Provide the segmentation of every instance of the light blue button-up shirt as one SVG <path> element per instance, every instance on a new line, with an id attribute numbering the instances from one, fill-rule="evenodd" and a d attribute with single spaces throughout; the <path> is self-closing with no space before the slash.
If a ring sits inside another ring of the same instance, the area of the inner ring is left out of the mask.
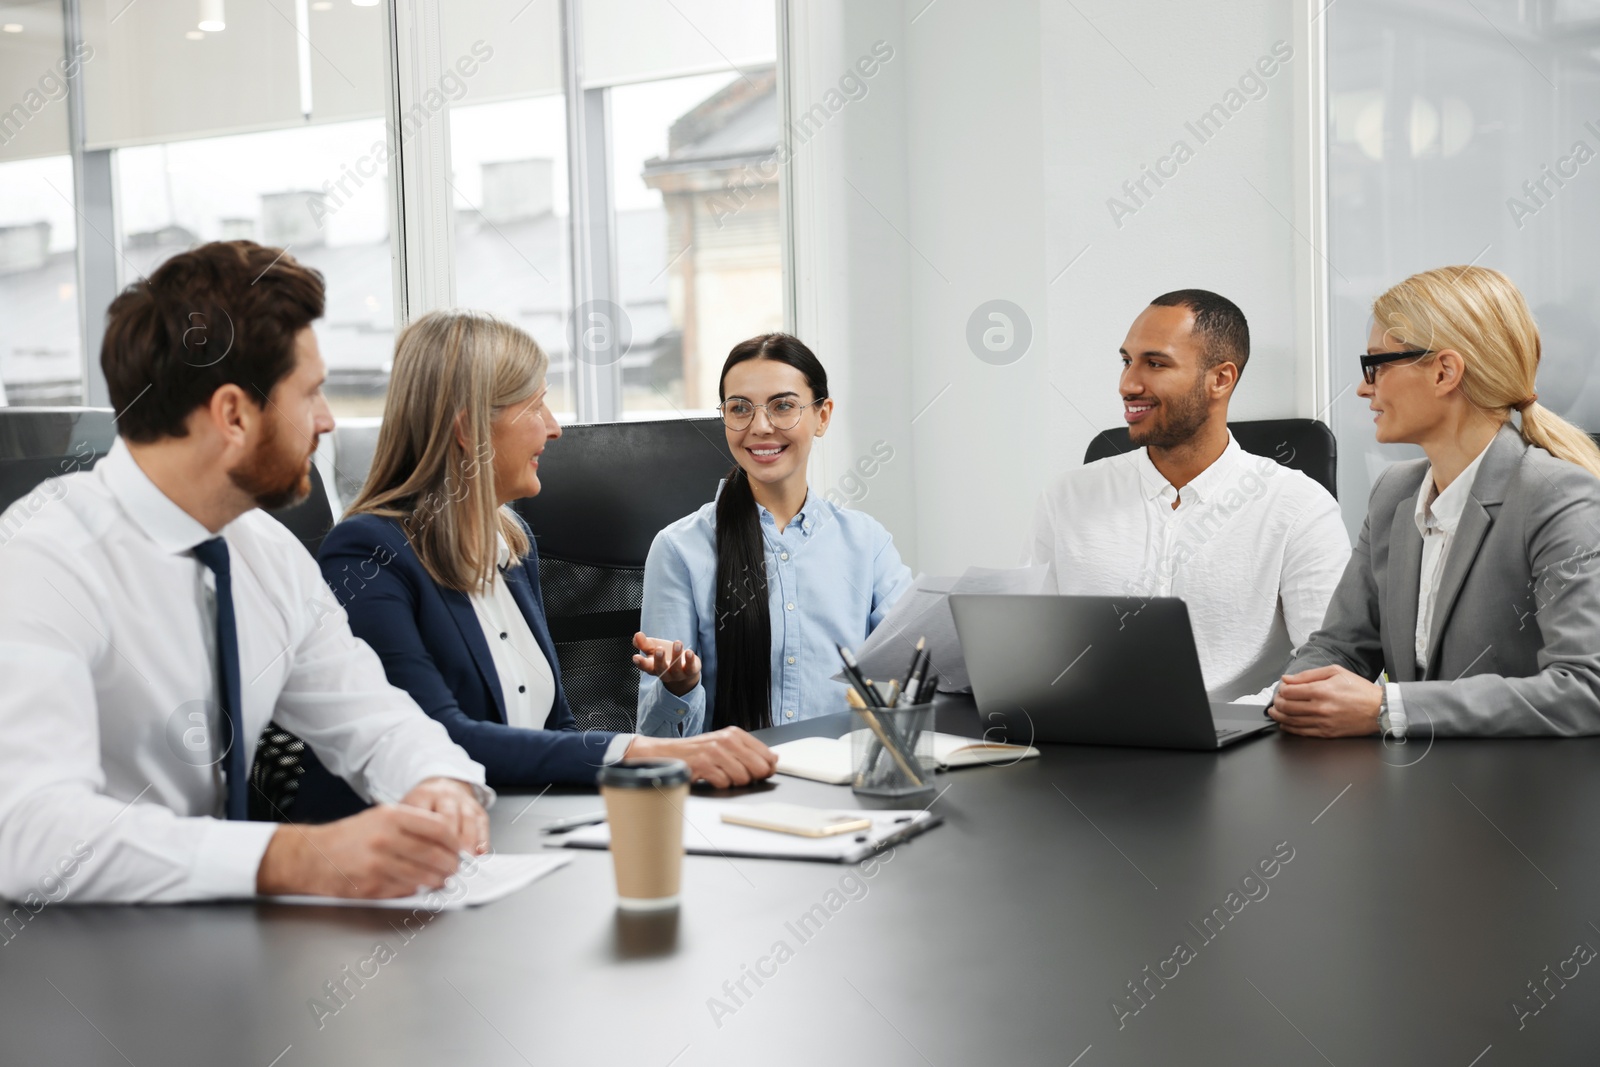
<path id="1" fill-rule="evenodd" d="M 757 505 L 765 546 L 772 639 L 770 708 L 774 725 L 846 710 L 845 685 L 829 680 L 841 667 L 836 645 L 858 648 L 913 581 L 883 525 L 864 513 L 843 508 L 809 493 L 803 510 L 780 532 L 771 513 Z M 716 686 L 716 507 L 715 500 L 658 533 L 646 560 L 641 628 L 649 637 L 682 642 L 702 657 L 702 683 L 681 699 L 669 692 L 657 677 L 641 676 L 637 728 L 645 735 L 671 737 L 701 733 L 713 717 Z"/>

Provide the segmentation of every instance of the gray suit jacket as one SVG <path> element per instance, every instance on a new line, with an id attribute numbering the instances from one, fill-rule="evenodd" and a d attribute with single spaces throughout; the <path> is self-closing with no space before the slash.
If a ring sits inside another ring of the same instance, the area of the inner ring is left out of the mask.
<path id="1" fill-rule="evenodd" d="M 1399 463 L 1384 471 L 1373 488 L 1360 540 L 1335 592 L 1322 627 L 1295 654 L 1287 673 L 1335 663 L 1372 680 L 1382 671 L 1399 684 L 1411 736 L 1479 736 L 1584 735 L 1600 733 L 1600 482 L 1585 470 L 1528 445 L 1509 423 L 1491 441 L 1445 560 L 1424 671 L 1417 669 L 1414 649 L 1423 540 L 1414 522 L 1416 499 L 1429 465 L 1426 459 Z"/>

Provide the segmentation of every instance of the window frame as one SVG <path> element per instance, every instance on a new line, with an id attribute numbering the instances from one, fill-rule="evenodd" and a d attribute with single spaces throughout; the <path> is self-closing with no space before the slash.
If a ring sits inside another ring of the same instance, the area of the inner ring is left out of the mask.
<path id="1" fill-rule="evenodd" d="M 583 88 L 582 0 L 559 0 L 564 97 L 567 114 L 567 169 L 571 260 L 568 331 L 579 311 L 599 300 L 617 303 L 616 218 L 612 197 L 610 87 Z M 388 177 L 392 279 L 397 331 L 415 316 L 456 303 L 448 111 L 443 122 L 435 122 L 391 148 Z M 83 354 L 83 397 L 88 406 L 107 406 L 110 400 L 98 359 L 105 310 L 118 291 L 121 247 L 116 196 L 115 149 L 84 150 L 84 96 L 80 72 L 69 79 L 69 130 L 79 234 L 77 245 L 78 315 Z M 398 130 L 400 118 L 437 82 L 444 69 L 443 0 L 383 0 L 388 81 L 385 99 L 387 127 Z M 574 393 L 578 423 L 660 418 L 658 412 L 624 412 L 620 361 L 598 364 L 578 358 L 574 350 Z M 792 331 L 796 309 L 792 168 L 784 153 L 779 180 L 783 322 Z M 790 0 L 773 0 L 779 111 L 787 115 L 789 98 Z M 81 0 L 62 0 L 68 53 L 82 38 Z M 708 412 L 676 410 L 677 417 L 702 416 Z"/>

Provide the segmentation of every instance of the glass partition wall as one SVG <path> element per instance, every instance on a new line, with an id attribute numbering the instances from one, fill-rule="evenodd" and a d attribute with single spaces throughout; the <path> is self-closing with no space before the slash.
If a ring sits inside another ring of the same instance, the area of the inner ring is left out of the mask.
<path id="1" fill-rule="evenodd" d="M 1352 537 L 1360 530 L 1370 486 L 1383 467 L 1420 450 L 1374 443 L 1368 404 L 1355 395 L 1359 354 L 1366 350 L 1371 301 L 1385 288 L 1422 269 L 1473 262 L 1503 271 L 1520 287 L 1537 319 L 1544 347 L 1537 388 L 1542 402 L 1591 432 L 1600 431 L 1600 245 L 1593 239 L 1600 206 L 1600 17 L 1598 0 L 1342 0 L 1328 7 L 1328 215 L 1332 321 L 1330 421 L 1339 442 L 1339 496 Z"/>

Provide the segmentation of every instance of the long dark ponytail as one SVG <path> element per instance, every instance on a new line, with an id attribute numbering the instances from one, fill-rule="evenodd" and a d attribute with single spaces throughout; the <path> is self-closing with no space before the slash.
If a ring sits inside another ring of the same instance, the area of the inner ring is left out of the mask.
<path id="1" fill-rule="evenodd" d="M 751 730 L 772 726 L 770 701 L 772 624 L 769 612 L 765 546 L 755 499 L 745 469 L 735 464 L 717 501 L 716 642 L 717 676 L 712 728 L 734 725 Z M 759 358 L 785 363 L 802 373 L 817 402 L 828 396 L 827 372 L 806 344 L 786 333 L 769 333 L 741 342 L 730 351 L 719 378 L 719 400 L 725 399 L 724 384 L 729 371 L 739 363 Z"/>

